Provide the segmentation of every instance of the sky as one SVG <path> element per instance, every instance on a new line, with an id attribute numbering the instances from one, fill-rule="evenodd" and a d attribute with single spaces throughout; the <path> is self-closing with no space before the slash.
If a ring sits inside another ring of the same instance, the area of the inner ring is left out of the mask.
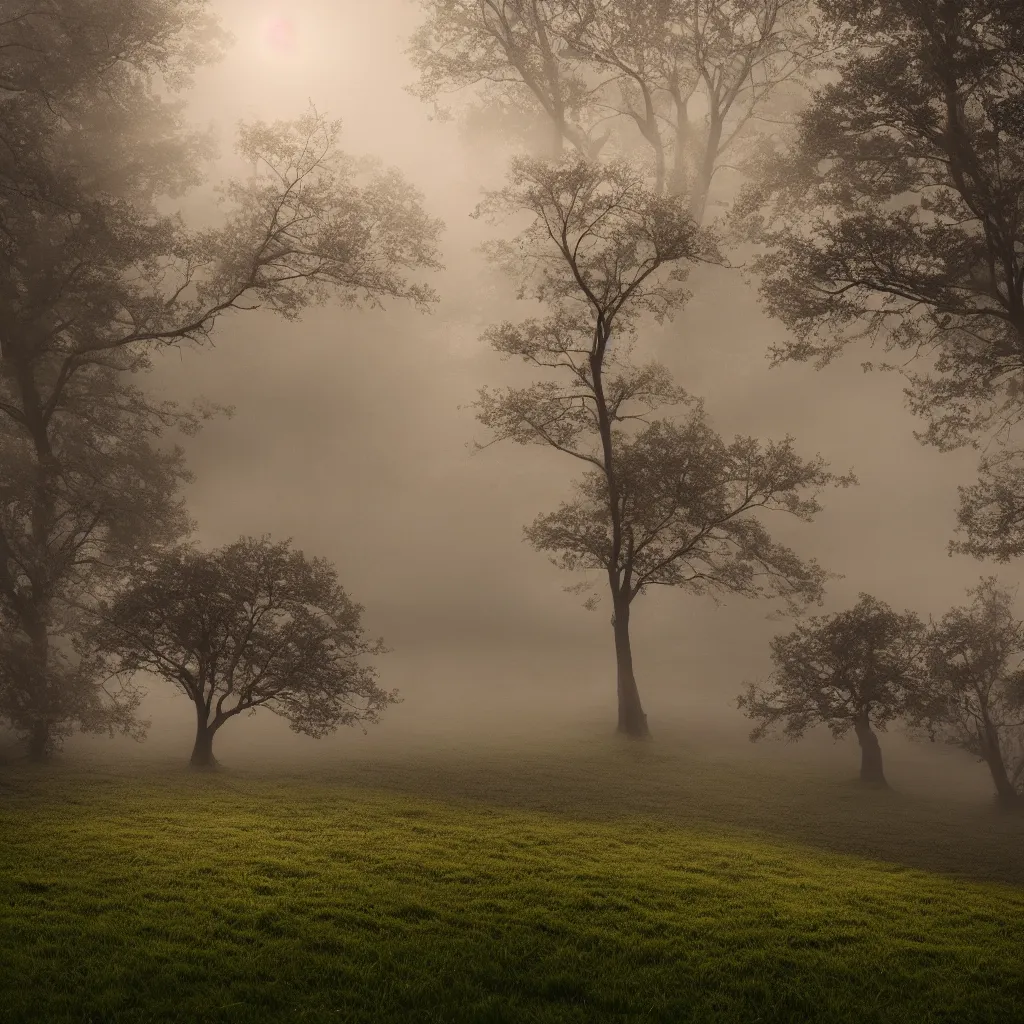
<path id="1" fill-rule="evenodd" d="M 288 3 L 221 0 L 215 7 L 238 41 L 222 63 L 199 74 L 189 105 L 194 121 L 213 124 L 227 144 L 238 119 L 299 117 L 310 103 L 344 122 L 342 147 L 397 167 L 424 193 L 427 210 L 447 222 L 442 244 L 447 270 L 433 281 L 443 299 L 427 317 L 392 301 L 384 310 L 316 309 L 292 324 L 258 312 L 222 319 L 211 349 L 166 352 L 148 383 L 171 397 L 204 396 L 236 408 L 233 419 L 215 421 L 185 445 L 196 479 L 187 496 L 203 545 L 222 545 L 244 534 L 292 537 L 297 548 L 333 560 L 345 588 L 366 608 L 366 625 L 393 649 L 379 664 L 382 685 L 399 688 L 405 703 L 389 710 L 377 730 L 436 731 L 471 723 L 485 730 L 513 720 L 528 728 L 575 717 L 614 726 L 614 662 L 608 606 L 589 613 L 564 587 L 573 582 L 522 541 L 522 526 L 567 496 L 576 466 L 558 453 L 503 445 L 473 454 L 469 443 L 486 438 L 467 406 L 482 385 L 501 385 L 514 371 L 478 339 L 489 323 L 535 314 L 473 251 L 495 229 L 469 218 L 483 188 L 501 185 L 501 154 L 464 144 L 455 125 L 431 120 L 431 108 L 403 90 L 415 75 L 402 52 L 419 15 L 411 0 L 292 0 Z M 779 537 L 845 578 L 831 583 L 822 612 L 838 611 L 866 590 L 896 607 L 937 615 L 964 599 L 964 588 L 1000 568 L 945 554 L 955 521 L 956 484 L 972 482 L 973 453 L 940 454 L 916 443 L 897 377 L 862 373 L 856 354 L 823 372 L 801 364 L 770 370 L 765 354 L 784 329 L 761 313 L 756 294 L 737 271 L 705 268 L 692 276 L 693 299 L 671 324 L 643 332 L 637 351 L 665 361 L 683 387 L 701 397 L 721 434 L 794 435 L 803 455 L 820 452 L 838 472 L 854 468 L 861 486 L 824 494 L 825 510 L 813 525 L 779 522 Z M 744 683 L 769 672 L 768 639 L 786 625 L 766 620 L 770 607 L 740 598 L 713 601 L 663 590 L 639 599 L 632 618 L 637 677 L 653 731 L 667 718 L 717 721 L 741 735 L 750 727 L 733 705 Z M 192 717 L 187 701 L 155 687 L 146 709 L 186 737 Z M 286 725 L 263 717 L 260 736 L 287 735 Z M 1016 584 L 1013 566 L 997 574 Z"/>

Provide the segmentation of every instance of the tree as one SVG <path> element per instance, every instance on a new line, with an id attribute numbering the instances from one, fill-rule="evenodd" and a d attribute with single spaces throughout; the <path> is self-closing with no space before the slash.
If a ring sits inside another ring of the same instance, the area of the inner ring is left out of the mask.
<path id="1" fill-rule="evenodd" d="M 592 137 L 587 86 L 580 71 L 580 62 L 563 52 L 563 39 L 575 23 L 572 0 L 426 0 L 427 19 L 411 38 L 409 53 L 421 76 L 413 93 L 436 103 L 440 95 L 483 84 L 488 107 L 539 111 L 552 127 L 551 154 L 560 157 L 565 141 L 581 153 L 595 156 L 600 146 Z"/>
<path id="2" fill-rule="evenodd" d="M 755 595 L 769 593 L 806 601 L 818 598 L 826 574 L 776 543 L 750 514 L 758 507 L 776 508 L 809 519 L 819 506 L 799 493 L 819 489 L 834 480 L 819 459 L 807 463 L 794 454 L 790 442 L 765 446 L 744 437 L 727 446 L 707 426 L 698 406 L 685 424 L 651 417 L 655 410 L 695 404 L 658 363 L 635 366 L 628 359 L 640 313 L 666 318 L 685 301 L 685 265 L 718 258 L 711 238 L 699 229 L 677 198 L 652 193 L 640 173 L 622 160 L 600 165 L 575 157 L 554 166 L 528 158 L 514 161 L 507 188 L 489 195 L 481 210 L 493 216 L 526 211 L 533 221 L 514 241 L 495 242 L 489 256 L 518 278 L 522 296 L 536 298 L 552 310 L 546 318 L 495 326 L 485 336 L 500 354 L 520 357 L 548 377 L 526 388 L 482 389 L 476 409 L 493 440 L 546 446 L 586 464 L 587 472 L 577 488 L 577 498 L 527 528 L 526 536 L 538 549 L 556 552 L 555 563 L 569 570 L 597 569 L 605 576 L 612 602 L 617 671 L 618 729 L 631 736 L 647 736 L 648 728 L 634 674 L 629 629 L 631 602 L 650 586 L 663 585 Z"/>
<path id="3" fill-rule="evenodd" d="M 924 713 L 917 715 L 917 724 L 924 724 L 930 734 L 967 751 L 986 764 L 993 780 L 999 805 L 1010 809 L 1024 804 L 1024 625 L 1013 612 L 1014 593 L 1000 586 L 995 578 L 990 576 L 968 591 L 970 605 L 951 609 L 931 630 L 928 653 L 930 701 Z"/>
<path id="4" fill-rule="evenodd" d="M 177 491 L 188 478 L 181 448 L 162 446 L 159 437 L 166 426 L 198 429 L 198 417 L 180 412 L 172 405 L 152 405 L 115 370 L 96 368 L 73 376 L 62 390 L 60 409 L 47 424 L 48 472 L 41 474 L 39 455 L 30 437 L 9 417 L 0 418 L 0 714 L 28 739 L 30 756 L 38 760 L 75 727 L 89 731 L 116 730 L 139 736 L 143 727 L 134 719 L 140 696 L 130 685 L 113 690 L 101 663 L 80 643 L 91 607 L 116 585 L 125 566 L 139 559 L 154 546 L 174 542 L 192 526 Z"/>
<path id="5" fill-rule="evenodd" d="M 861 750 L 860 780 L 866 784 L 886 786 L 881 749 L 875 730 L 885 730 L 889 722 L 914 713 L 923 706 L 924 624 L 914 612 L 896 613 L 885 603 L 863 592 L 854 608 L 828 616 L 817 616 L 771 641 L 771 655 L 775 668 L 767 686 L 751 684 L 737 702 L 739 708 L 757 723 L 749 738 L 755 741 L 765 737 L 773 727 L 781 725 L 787 739 L 798 740 L 814 725 L 826 725 L 837 740 L 853 729 Z"/>
<path id="6" fill-rule="evenodd" d="M 852 30 L 852 43 L 837 64 L 838 80 L 819 87 L 802 117 L 794 140 L 737 209 L 763 247 L 755 266 L 766 308 L 793 331 L 792 339 L 773 350 L 774 361 L 815 359 L 822 367 L 854 340 L 864 336 L 911 355 L 905 369 L 909 407 L 927 423 L 918 439 L 947 451 L 993 433 L 1005 440 L 1024 412 L 1024 83 L 1024 7 L 1010 0 L 830 0 L 820 6 L 831 23 Z M 987 530 L 987 512 L 999 512 L 1004 485 L 1018 495 L 1020 482 L 1010 463 L 997 459 L 983 462 L 981 488 L 962 492 L 960 525 L 967 538 L 960 550 L 999 555 L 1020 547 L 1019 527 L 1000 545 Z"/>
<path id="7" fill-rule="evenodd" d="M 693 217 L 703 219 L 713 178 L 739 143 L 752 140 L 754 122 L 770 113 L 776 120 L 787 106 L 780 94 L 823 65 L 833 42 L 824 35 L 808 0 L 559 0 L 424 0 L 428 18 L 413 37 L 409 52 L 421 75 L 414 92 L 436 103 L 440 95 L 483 85 L 484 110 L 507 115 L 509 108 L 532 109 L 549 121 L 554 133 L 553 154 L 558 158 L 566 141 L 581 155 L 594 159 L 610 141 L 620 153 L 640 145 L 652 159 L 654 190 L 689 195 Z"/>
<path id="8" fill-rule="evenodd" d="M 22 575 L 9 552 L 32 548 L 34 561 L 44 563 L 62 529 L 58 479 L 80 469 L 61 461 L 57 433 L 70 438 L 89 401 L 104 406 L 95 416 L 116 418 L 127 403 L 144 425 L 178 415 L 170 407 L 150 408 L 126 375 L 149 369 L 151 352 L 160 346 L 207 341 L 221 315 L 260 307 L 289 319 L 331 297 L 348 304 L 394 297 L 425 307 L 435 298 L 429 286 L 409 280 L 409 272 L 436 269 L 437 223 L 423 213 L 419 195 L 396 174 L 347 157 L 336 148 L 340 127 L 314 110 L 295 122 L 242 125 L 237 150 L 255 170 L 250 180 L 223 185 L 224 214 L 218 226 L 194 230 L 165 204 L 202 182 L 201 161 L 211 153 L 210 141 L 187 128 L 174 93 L 188 85 L 192 68 L 215 57 L 222 41 L 201 0 L 143 0 L 103 5 L 77 0 L 27 0 L 0 22 L 0 412 L 36 463 L 32 473 L 18 476 L 27 489 L 19 498 L 24 513 L 3 524 L 17 533 L 0 539 L 0 594 L 11 611 L 10 626 L 35 639 L 37 669 L 24 678 L 46 679 L 49 662 L 41 630 L 52 631 L 63 614 L 62 561 L 47 580 Z M 53 724 L 40 719 L 31 730 L 44 736 Z M 39 57 L 60 51 L 61 62 Z"/>
<path id="9" fill-rule="evenodd" d="M 108 657 L 118 675 L 129 678 L 144 670 L 171 682 L 194 703 L 198 728 L 190 763 L 196 767 L 214 767 L 213 740 L 219 729 L 232 718 L 263 706 L 288 720 L 293 731 L 319 738 L 344 725 L 377 721 L 383 708 L 397 701 L 396 694 L 378 688 L 375 671 L 360 660 L 385 651 L 381 641 L 368 641 L 361 625 L 362 608 L 341 589 L 335 568 L 324 559 L 309 559 L 286 542 L 273 543 L 268 539 L 245 538 L 207 554 L 189 546 L 179 546 L 146 559 L 116 598 L 101 608 L 100 620 L 89 640 Z"/>

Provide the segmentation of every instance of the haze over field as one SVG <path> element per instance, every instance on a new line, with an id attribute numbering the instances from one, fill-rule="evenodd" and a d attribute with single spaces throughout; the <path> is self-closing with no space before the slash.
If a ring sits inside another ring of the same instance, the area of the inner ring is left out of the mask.
<path id="1" fill-rule="evenodd" d="M 504 444 L 473 454 L 469 443 L 485 434 L 467 407 L 481 386 L 526 380 L 519 365 L 503 362 L 479 336 L 489 324 L 534 314 L 537 304 L 516 301 L 511 283 L 483 263 L 475 247 L 498 230 L 470 216 L 484 189 L 501 184 L 510 152 L 493 140 L 472 142 L 457 124 L 433 119 L 428 105 L 405 91 L 416 75 L 403 53 L 422 12 L 411 0 L 352 3 L 219 1 L 214 8 L 236 40 L 221 63 L 200 70 L 187 100 L 192 121 L 214 126 L 222 148 L 210 179 L 245 171 L 230 147 L 239 119 L 296 118 L 312 101 L 321 112 L 343 119 L 342 148 L 392 164 L 424 193 L 426 210 L 444 221 L 443 272 L 432 276 L 442 299 L 428 318 L 393 300 L 382 309 L 311 309 L 293 324 L 260 312 L 226 317 L 218 324 L 212 347 L 161 352 L 146 387 L 182 401 L 202 394 L 236 409 L 233 419 L 216 418 L 185 444 L 195 478 L 186 495 L 203 546 L 226 544 L 241 533 L 293 538 L 297 548 L 332 560 L 346 589 L 365 606 L 368 630 L 393 648 L 379 663 L 382 684 L 404 698 L 365 739 L 350 729 L 316 742 L 293 734 L 269 714 L 224 735 L 225 752 L 263 749 L 329 756 L 342 749 L 420 738 L 526 734 L 581 722 L 602 729 L 615 688 L 607 600 L 593 613 L 562 588 L 570 580 L 522 541 L 522 526 L 568 495 L 566 469 L 559 454 Z M 824 374 L 803 363 L 770 370 L 765 353 L 786 331 L 763 314 L 754 291 L 739 271 L 703 266 L 691 275 L 692 299 L 671 323 L 643 327 L 637 352 L 663 360 L 683 387 L 704 399 L 714 426 L 724 435 L 795 436 L 801 454 L 820 452 L 838 473 L 853 467 L 861 486 L 828 493 L 815 523 L 773 523 L 780 539 L 844 577 L 828 584 L 824 613 L 847 607 L 865 589 L 897 608 L 940 615 L 990 566 L 945 553 L 955 522 L 956 485 L 971 480 L 977 458 L 970 451 L 942 454 L 916 443 L 898 377 L 860 372 L 861 353 L 851 353 Z M 638 680 L 656 735 L 664 722 L 730 739 L 744 749 L 749 724 L 734 707 L 742 683 L 768 674 L 768 639 L 786 625 L 767 620 L 767 605 L 730 596 L 722 603 L 654 587 L 632 619 Z M 142 713 L 153 722 L 146 750 L 187 745 L 193 711 L 163 683 L 154 679 Z M 185 203 L 190 222 L 202 225 L 213 207 L 206 188 Z M 110 749 L 109 740 L 76 736 L 68 748 Z M 1015 586 L 1018 574 L 1012 563 L 1000 576 Z M 916 752 L 930 764 L 935 750 Z"/>
<path id="2" fill-rule="evenodd" d="M 457 125 L 431 119 L 429 106 L 403 90 L 415 74 L 402 52 L 421 12 L 407 0 L 341 4 L 298 0 L 288 4 L 222 1 L 215 8 L 237 40 L 222 63 L 200 71 L 188 102 L 193 121 L 216 126 L 222 154 L 212 176 L 241 169 L 229 148 L 239 118 L 295 118 L 313 101 L 319 111 L 344 119 L 342 147 L 396 166 L 425 196 L 426 210 L 444 220 L 443 274 L 433 275 L 442 300 L 427 319 L 394 301 L 383 310 L 313 309 L 291 324 L 259 312 L 221 320 L 211 349 L 163 352 L 146 386 L 186 401 L 200 393 L 236 409 L 234 419 L 215 419 L 185 445 L 196 479 L 186 494 L 203 546 L 223 545 L 242 533 L 294 538 L 295 546 L 336 563 L 343 586 L 365 606 L 367 626 L 394 650 L 379 662 L 382 684 L 404 698 L 365 739 L 351 729 L 318 741 L 292 735 L 285 723 L 266 714 L 223 735 L 224 757 L 268 753 L 323 756 L 421 739 L 523 735 L 578 723 L 604 729 L 615 687 L 607 602 L 591 613 L 563 589 L 568 579 L 521 540 L 522 526 L 567 495 L 566 468 L 558 454 L 504 444 L 472 455 L 468 443 L 484 434 L 468 406 L 480 386 L 525 379 L 519 366 L 503 362 L 478 336 L 492 322 L 534 314 L 500 275 L 484 266 L 474 248 L 496 231 L 470 215 L 484 188 L 500 185 L 509 153 L 492 141 L 471 143 Z M 956 485 L 971 479 L 976 457 L 971 453 L 942 454 L 916 444 L 897 376 L 863 375 L 855 352 L 825 374 L 801 364 L 769 370 L 765 353 L 785 329 L 767 318 L 739 271 L 704 267 L 691 277 L 692 301 L 671 323 L 643 328 L 638 351 L 664 360 L 682 386 L 705 399 L 714 426 L 725 435 L 795 436 L 801 454 L 821 453 L 839 473 L 854 468 L 861 486 L 828 493 L 816 523 L 774 523 L 781 539 L 845 578 L 829 583 L 823 612 L 846 608 L 865 589 L 897 608 L 940 616 L 988 566 L 945 552 L 955 521 Z M 744 750 L 749 725 L 733 704 L 743 682 L 768 674 L 768 639 L 783 626 L 767 620 L 765 604 L 729 597 L 722 604 L 657 587 L 637 608 L 632 623 L 638 680 L 656 736 L 669 723 L 693 736 L 725 737 Z M 195 724 L 189 704 L 156 680 L 142 712 L 153 723 L 142 753 L 186 747 Z M 968 756 L 932 748 L 907 756 L 945 767 Z M 185 213 L 202 224 L 211 196 L 191 197 Z M 110 749 L 109 740 L 75 737 L 69 748 Z M 1013 564 L 1001 577 L 1016 584 Z"/>

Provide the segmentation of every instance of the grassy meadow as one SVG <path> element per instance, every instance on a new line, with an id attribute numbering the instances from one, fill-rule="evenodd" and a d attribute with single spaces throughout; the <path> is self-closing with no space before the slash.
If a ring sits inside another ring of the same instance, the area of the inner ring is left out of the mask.
<path id="1" fill-rule="evenodd" d="M 985 804 L 860 789 L 851 779 L 856 765 L 815 770 L 795 764 L 709 758 L 672 743 L 633 744 L 592 737 L 555 745 L 436 749 L 273 768 L 248 762 L 214 774 L 192 774 L 178 761 L 128 762 L 67 757 L 41 770 L 10 762 L 0 772 L 0 1020 L 53 1022 L 592 1022 L 596 1021 L 1024 1023 L 1024 821 Z"/>

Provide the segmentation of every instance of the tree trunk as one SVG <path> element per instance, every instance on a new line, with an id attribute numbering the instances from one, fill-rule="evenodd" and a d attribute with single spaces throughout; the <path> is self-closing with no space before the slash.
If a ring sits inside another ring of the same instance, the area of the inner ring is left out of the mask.
<path id="1" fill-rule="evenodd" d="M 562 123 L 558 119 L 553 119 L 552 123 L 553 129 L 552 140 L 551 138 L 552 159 L 556 160 L 560 160 L 564 151 L 564 132 Z"/>
<path id="2" fill-rule="evenodd" d="M 861 750 L 860 781 L 866 784 L 883 787 L 888 785 L 884 775 L 881 749 L 877 736 L 871 728 L 868 713 L 864 712 L 858 716 L 854 723 L 855 731 Z"/>
<path id="3" fill-rule="evenodd" d="M 1009 809 L 1020 807 L 1024 802 L 1009 776 L 1002 753 L 998 729 L 992 724 L 988 715 L 983 708 L 983 729 L 981 739 L 983 757 L 988 767 L 995 786 L 997 803 L 1000 808 Z"/>
<path id="4" fill-rule="evenodd" d="M 213 754 L 213 740 L 217 727 L 208 723 L 205 708 L 197 708 L 197 730 L 195 742 L 190 761 L 191 768 L 212 769 L 217 767 L 218 763 Z"/>
<path id="5" fill-rule="evenodd" d="M 32 725 L 28 739 L 28 757 L 30 761 L 37 763 L 48 760 L 52 752 L 50 729 L 50 723 L 43 719 L 37 719 Z"/>
<path id="6" fill-rule="evenodd" d="M 634 738 L 648 738 L 650 734 L 646 715 L 643 710 L 633 668 L 629 630 L 629 604 L 622 606 L 617 605 L 613 622 L 617 670 L 618 716 L 618 732 Z"/>
<path id="7" fill-rule="evenodd" d="M 1021 795 L 1010 780 L 1004 763 L 1001 757 L 997 756 L 986 757 L 986 761 L 995 786 L 997 803 L 1000 808 L 1007 809 L 1014 809 L 1024 805 Z"/>
<path id="8" fill-rule="evenodd" d="M 705 149 L 691 199 L 690 213 L 698 225 L 703 224 L 711 185 L 714 174 L 723 128 L 722 118 L 712 116 L 708 132 Z"/>
<path id="9" fill-rule="evenodd" d="M 53 752 L 51 729 L 52 707 L 48 684 L 49 648 L 49 637 L 46 625 L 47 608 L 34 607 L 32 617 L 25 624 L 25 631 L 29 637 L 32 649 L 32 667 L 28 677 L 34 690 L 30 695 L 33 711 L 28 739 L 28 756 L 30 761 L 38 763 L 47 760 Z"/>

